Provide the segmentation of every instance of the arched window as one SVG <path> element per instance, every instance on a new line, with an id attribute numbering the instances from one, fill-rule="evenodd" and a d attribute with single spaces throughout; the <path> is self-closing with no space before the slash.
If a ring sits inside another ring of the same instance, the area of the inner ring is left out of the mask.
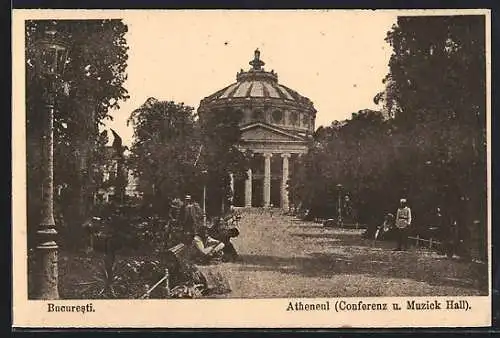
<path id="1" fill-rule="evenodd" d="M 308 128 L 309 126 L 309 118 L 305 113 L 302 118 L 302 124 L 303 126 Z"/>
<path id="2" fill-rule="evenodd" d="M 276 123 L 281 123 L 283 119 L 283 112 L 279 110 L 274 110 L 272 114 L 273 122 Z"/>
<path id="3" fill-rule="evenodd" d="M 298 121 L 298 116 L 297 111 L 296 113 L 295 111 L 290 113 L 290 122 L 292 125 L 296 125 Z"/>

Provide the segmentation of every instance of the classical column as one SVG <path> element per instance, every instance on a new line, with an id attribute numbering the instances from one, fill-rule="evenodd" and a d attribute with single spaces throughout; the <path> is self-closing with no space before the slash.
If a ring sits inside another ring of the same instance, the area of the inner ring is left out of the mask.
<path id="1" fill-rule="evenodd" d="M 281 205 L 282 209 L 288 211 L 289 207 L 289 199 L 287 187 L 287 183 L 289 178 L 289 161 L 290 155 L 289 153 L 285 153 L 281 155 L 283 159 L 282 174 L 281 195 Z"/>
<path id="2" fill-rule="evenodd" d="M 265 161 L 264 164 L 264 174 L 263 195 L 264 207 L 268 207 L 270 206 L 271 186 L 271 160 L 272 154 L 270 153 L 265 153 L 264 156 Z"/>
<path id="3" fill-rule="evenodd" d="M 234 177 L 233 173 L 229 173 L 230 182 L 231 198 L 230 197 L 231 204 L 233 204 L 234 198 Z"/>
<path id="4" fill-rule="evenodd" d="M 248 176 L 245 181 L 245 207 L 251 207 L 252 205 L 252 169 L 248 169 L 247 172 L 247 176 Z"/>

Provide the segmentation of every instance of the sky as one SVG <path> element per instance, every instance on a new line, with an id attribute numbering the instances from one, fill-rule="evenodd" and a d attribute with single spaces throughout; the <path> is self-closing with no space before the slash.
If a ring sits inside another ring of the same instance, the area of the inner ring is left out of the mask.
<path id="1" fill-rule="evenodd" d="M 114 120 L 107 123 L 107 127 L 116 129 L 127 145 L 131 145 L 133 134 L 132 126 L 127 127 L 126 122 L 131 112 L 151 97 L 179 102 L 198 108 L 201 99 L 236 81 L 236 73 L 241 69 L 248 70 L 255 49 L 259 47 L 265 70 L 278 72 L 278 81 L 312 100 L 317 111 L 316 126 L 329 125 L 332 121 L 345 119 L 361 109 L 381 109 L 373 103 L 373 97 L 384 88 L 381 80 L 388 72 L 388 63 L 392 50 L 384 40 L 388 31 L 396 21 L 396 13 L 388 11 L 324 11 L 171 11 L 125 14 L 123 18 L 129 29 L 126 38 L 130 49 L 127 70 L 128 78 L 124 85 L 130 96 L 128 100 L 120 103 L 120 109 L 109 112 Z"/>

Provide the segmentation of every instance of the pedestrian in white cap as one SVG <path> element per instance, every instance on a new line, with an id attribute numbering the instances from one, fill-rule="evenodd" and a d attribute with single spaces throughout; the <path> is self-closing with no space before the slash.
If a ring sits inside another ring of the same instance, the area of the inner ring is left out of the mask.
<path id="1" fill-rule="evenodd" d="M 407 249 L 408 230 L 411 225 L 412 220 L 411 209 L 407 205 L 407 200 L 403 197 L 400 201 L 400 206 L 397 211 L 396 216 L 396 220 L 395 224 L 397 229 L 397 248 L 394 249 L 394 251 L 399 251 Z"/>

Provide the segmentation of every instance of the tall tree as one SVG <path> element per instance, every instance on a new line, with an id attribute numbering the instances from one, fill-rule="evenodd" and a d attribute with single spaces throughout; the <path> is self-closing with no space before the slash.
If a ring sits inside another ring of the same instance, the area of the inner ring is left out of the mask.
<path id="1" fill-rule="evenodd" d="M 485 216 L 486 180 L 486 79 L 485 46 L 485 16 L 437 16 L 435 17 L 400 17 L 397 23 L 388 34 L 387 40 L 394 49 L 389 63 L 390 71 L 385 80 L 388 85 L 384 96 L 391 107 L 397 107 L 395 114 L 395 122 L 401 132 L 401 142 L 412 156 L 413 160 L 419 159 L 419 163 L 414 163 L 413 171 L 431 173 L 437 185 L 434 189 L 443 191 L 445 202 L 462 196 L 469 200 L 471 208 L 469 217 Z M 460 208 L 451 203 L 450 208 Z"/>
<path id="2" fill-rule="evenodd" d="M 235 179 L 242 178 L 246 178 L 246 169 L 248 165 L 249 158 L 249 154 L 240 150 L 238 146 L 241 135 L 239 125 L 243 116 L 241 111 L 230 108 L 222 108 L 204 112 L 199 121 L 201 131 L 203 148 L 201 154 L 201 166 L 208 172 L 205 178 L 207 185 L 208 193 L 210 197 L 207 201 L 207 211 L 208 215 L 218 215 L 226 209 L 230 204 L 231 195 L 230 180 L 230 173 Z"/>
<path id="3" fill-rule="evenodd" d="M 172 198 L 179 197 L 188 192 L 190 188 L 195 187 L 196 180 L 199 179 L 199 171 L 196 167 L 196 159 L 200 145 L 195 119 L 194 108 L 171 101 L 159 101 L 151 97 L 140 107 L 133 112 L 128 121 L 134 128 L 134 141 L 129 159 L 129 164 L 139 179 L 139 188 L 147 202 L 151 203 L 158 210 L 164 210 Z"/>
<path id="4" fill-rule="evenodd" d="M 207 214 L 211 216 L 220 214 L 224 206 L 228 206 L 231 197 L 230 182 L 230 172 L 237 178 L 246 175 L 246 154 L 239 150 L 238 145 L 240 138 L 239 122 L 241 118 L 237 111 L 226 109 L 206 112 L 199 119 L 192 107 L 170 101 L 160 101 L 150 97 L 144 104 L 133 112 L 128 122 L 134 125 L 134 141 L 131 151 L 130 164 L 139 178 L 139 186 L 148 203 L 152 204 L 158 210 L 166 210 L 165 205 L 173 198 L 188 194 L 192 194 L 195 200 L 202 201 L 204 186 L 207 193 Z"/>
<path id="5" fill-rule="evenodd" d="M 93 174 L 100 165 L 96 160 L 103 144 L 97 141 L 99 137 L 98 127 L 105 119 L 110 118 L 110 109 L 119 108 L 119 102 L 128 98 L 127 92 L 123 85 L 126 79 L 127 54 L 128 48 L 125 37 L 127 26 L 120 20 L 62 20 L 54 21 L 37 20 L 26 22 L 26 100 L 28 157 L 28 204 L 30 224 L 38 224 L 40 196 L 37 183 L 40 179 L 38 149 L 41 120 L 44 114 L 41 94 L 42 88 L 34 68 L 35 62 L 35 43 L 43 34 L 47 26 L 55 23 L 57 31 L 69 42 L 70 47 L 67 65 L 62 79 L 67 84 L 65 96 L 60 90 L 57 95 L 57 102 L 54 119 L 55 155 L 54 163 L 55 186 L 65 188 L 57 190 L 65 197 L 59 199 L 59 204 L 55 206 L 66 215 L 64 223 L 73 229 L 70 233 L 77 233 L 92 204 L 92 195 L 95 189 Z"/>
<path id="6" fill-rule="evenodd" d="M 399 197 L 408 197 L 412 207 L 416 227 L 428 225 L 434 208 L 439 206 L 452 218 L 459 221 L 462 239 L 468 240 L 470 236 L 469 227 L 478 219 L 486 222 L 486 115 L 485 27 L 484 16 L 419 17 L 400 17 L 386 37 L 394 50 L 389 63 L 390 71 L 385 79 L 386 91 L 375 95 L 375 101 L 384 103 L 384 117 L 378 112 L 363 110 L 352 115 L 351 119 L 333 122 L 331 126 L 318 129 L 314 136 L 314 146 L 303 160 L 303 167 L 292 174 L 291 197 L 301 202 L 317 216 L 335 216 L 336 183 L 341 183 L 357 205 L 360 222 L 380 222 L 384 212 L 394 212 Z M 486 233 L 483 227 L 472 232 L 482 238 Z"/>
<path id="7" fill-rule="evenodd" d="M 338 183 L 343 185 L 342 195 L 349 194 L 355 205 L 361 222 L 369 222 L 371 217 L 375 217 L 391 206 L 385 200 L 379 198 L 379 194 L 383 193 L 389 182 L 389 172 L 390 164 L 393 159 L 390 146 L 391 138 L 391 121 L 385 120 L 380 112 L 369 110 L 363 110 L 353 113 L 351 119 L 340 122 L 336 121 L 328 127 L 321 127 L 314 133 L 314 145 L 306 156 L 302 157 L 302 165 L 298 167 L 298 171 L 292 172 L 291 183 L 291 197 L 295 204 L 301 204 L 316 216 L 325 217 L 335 217 L 338 204 Z"/>

